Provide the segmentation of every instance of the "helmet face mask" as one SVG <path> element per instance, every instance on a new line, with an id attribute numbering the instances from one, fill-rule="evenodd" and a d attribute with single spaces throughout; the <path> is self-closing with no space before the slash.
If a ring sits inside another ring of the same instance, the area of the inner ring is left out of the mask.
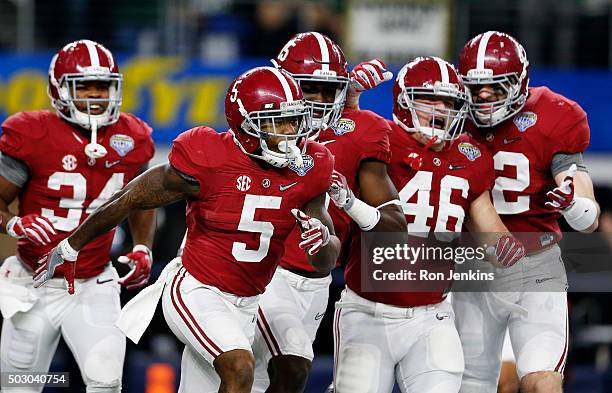
<path id="1" fill-rule="evenodd" d="M 450 91 L 445 93 L 426 91 L 419 94 L 419 89 L 410 89 L 399 96 L 398 105 L 404 109 L 410 111 L 414 131 L 421 133 L 430 139 L 435 137 L 437 143 L 454 140 L 458 138 L 462 132 L 468 109 L 467 101 L 465 95 L 458 95 Z M 444 109 L 433 102 L 444 102 Z M 427 119 L 421 125 L 421 118 Z"/>
<path id="2" fill-rule="evenodd" d="M 91 131 L 90 143 L 85 147 L 85 153 L 89 158 L 94 159 L 104 157 L 107 153 L 106 148 L 97 143 L 97 136 L 98 128 L 113 124 L 119 120 L 122 97 L 122 76 L 111 52 L 103 46 L 90 40 L 78 40 L 66 45 L 55 54 L 50 63 L 48 74 L 48 87 L 47 92 L 58 115 L 65 120 L 80 127 Z M 108 85 L 107 90 L 102 95 L 96 91 L 102 85 Z"/>
<path id="3" fill-rule="evenodd" d="M 286 109 L 254 111 L 245 114 L 241 127 L 244 132 L 260 139 L 260 145 L 261 155 L 250 154 L 265 161 L 274 166 L 281 167 L 287 166 L 293 159 L 305 153 L 306 142 L 311 132 L 311 111 L 303 100 L 283 105 Z M 286 132 L 289 128 L 294 132 Z"/>
<path id="4" fill-rule="evenodd" d="M 341 48 L 328 37 L 317 32 L 299 33 L 289 40 L 272 62 L 274 66 L 291 74 L 303 87 L 314 86 L 321 92 L 333 90 L 333 100 L 321 99 L 306 97 L 306 102 L 312 109 L 313 116 L 312 123 L 313 130 L 312 139 L 316 139 L 320 131 L 333 127 L 340 117 L 345 105 L 349 83 L 347 63 Z M 308 96 L 308 87 L 304 93 Z M 313 92 L 312 97 L 318 93 Z"/>
<path id="5" fill-rule="evenodd" d="M 225 112 L 230 129 L 238 146 L 245 154 L 279 168 L 285 167 L 293 163 L 299 167 L 303 166 L 303 155 L 306 150 L 306 144 L 312 130 L 312 110 L 305 102 L 297 81 L 285 71 L 270 67 L 257 67 L 242 74 L 233 81 L 228 90 L 225 101 Z"/>
<path id="6" fill-rule="evenodd" d="M 306 96 L 310 86 L 311 88 L 321 91 L 328 91 L 333 90 L 333 98 L 330 102 L 305 99 L 306 104 L 312 109 L 312 121 L 313 135 L 317 135 L 321 131 L 331 127 L 337 122 L 341 115 L 345 105 L 349 82 L 348 77 L 329 77 L 325 78 L 309 75 L 298 74 L 293 76 L 300 84 Z"/>
<path id="7" fill-rule="evenodd" d="M 393 115 L 394 121 L 407 132 L 417 132 L 430 140 L 434 138 L 433 143 L 441 143 L 457 139 L 462 132 L 468 110 L 467 94 L 458 74 L 452 65 L 441 59 L 433 57 L 420 57 L 403 67 L 399 73 L 394 85 L 394 96 L 395 100 Z"/>
<path id="8" fill-rule="evenodd" d="M 62 118 L 70 122 L 91 130 L 93 124 L 100 127 L 115 123 L 119 117 L 122 100 L 122 78 L 121 74 L 112 74 L 64 74 L 59 81 L 59 87 L 57 88 L 59 99 L 52 99 L 52 104 Z M 78 90 L 80 85 L 94 84 L 95 83 L 106 83 L 108 87 L 107 97 L 95 98 L 84 97 L 80 97 Z M 105 109 L 99 113 L 98 107 Z"/>
<path id="9" fill-rule="evenodd" d="M 470 107 L 470 116 L 474 124 L 478 127 L 492 127 L 512 117 L 522 109 L 527 100 L 529 79 L 528 75 L 529 65 L 525 50 L 514 38 L 504 33 L 492 31 L 481 34 L 468 41 L 461 52 L 459 66 L 462 80 L 468 88 Z M 495 97 L 486 102 L 480 96 L 481 89 L 488 86 L 496 92 Z"/>

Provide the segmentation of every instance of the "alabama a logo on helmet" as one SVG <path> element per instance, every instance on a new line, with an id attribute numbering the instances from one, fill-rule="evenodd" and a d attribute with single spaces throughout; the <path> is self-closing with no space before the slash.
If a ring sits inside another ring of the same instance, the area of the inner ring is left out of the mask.
<path id="1" fill-rule="evenodd" d="M 121 134 L 116 134 L 111 136 L 110 141 L 110 146 L 122 157 L 126 156 L 130 151 L 134 149 L 134 140 L 129 136 Z"/>
<path id="2" fill-rule="evenodd" d="M 340 118 L 332 127 L 332 128 L 334 132 L 337 136 L 341 136 L 345 134 L 346 133 L 354 131 L 355 127 L 355 121 L 351 119 L 344 118 Z"/>
<path id="3" fill-rule="evenodd" d="M 534 125 L 537 121 L 537 114 L 533 112 L 523 112 L 516 115 L 513 120 L 514 123 L 520 132 L 524 132 L 530 127 Z"/>
<path id="4" fill-rule="evenodd" d="M 463 142 L 459 144 L 458 149 L 461 153 L 467 157 L 470 161 L 475 161 L 478 157 L 482 156 L 480 151 L 477 147 L 470 143 L 464 142 Z"/>
<path id="5" fill-rule="evenodd" d="M 314 167 L 314 162 L 313 158 L 309 155 L 304 154 L 303 156 L 302 154 L 303 162 L 303 166 L 300 167 L 296 165 L 295 160 L 291 161 L 288 167 L 295 172 L 300 176 L 304 176 L 308 171 Z"/>

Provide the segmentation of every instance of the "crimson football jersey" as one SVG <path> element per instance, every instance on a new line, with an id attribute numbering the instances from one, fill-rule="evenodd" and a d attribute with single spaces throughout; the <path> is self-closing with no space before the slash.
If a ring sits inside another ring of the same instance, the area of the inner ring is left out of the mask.
<path id="1" fill-rule="evenodd" d="M 389 138 L 390 129 L 385 119 L 370 111 L 345 109 L 334 127 L 322 131 L 317 140 L 326 146 L 335 157 L 335 169 L 346 177 L 348 185 L 357 195 L 359 194 L 358 173 L 362 159 L 373 159 L 386 163 L 390 161 Z M 297 226 L 289 236 L 284 255 L 279 265 L 290 270 L 296 270 L 315 271 L 308 261 L 304 252 L 298 246 L 301 232 Z M 343 210 L 330 203 L 328 210 L 332 218 L 336 235 L 343 245 L 349 238 L 351 219 Z"/>
<path id="2" fill-rule="evenodd" d="M 174 142 L 169 157 L 170 164 L 179 171 L 198 180 L 201 190 L 198 196 L 187 201 L 187 239 L 182 257 L 183 266 L 200 282 L 239 296 L 254 296 L 264 292 L 283 253 L 287 237 L 296 224 L 291 208 L 303 209 L 306 204 L 329 189 L 334 161 L 332 155 L 324 146 L 314 142 L 309 142 L 304 156 L 304 166 L 300 168 L 291 163 L 287 168 L 276 168 L 249 157 L 240 150 L 230 132 L 218 133 L 208 127 L 198 127 L 181 134 Z"/>
<path id="3" fill-rule="evenodd" d="M 411 241 L 415 241 L 417 245 L 422 242 L 416 237 L 431 238 L 435 235 L 434 242 L 442 234 L 448 232 L 461 232 L 464 228 L 463 223 L 472 202 L 493 186 L 494 178 L 492 157 L 485 148 L 468 135 L 463 134 L 440 152 L 426 149 L 407 132 L 393 122 L 389 122 L 392 129 L 390 140 L 392 156 L 388 171 L 390 177 L 398 191 L 402 208 L 405 214 Z M 438 291 L 426 292 L 370 292 L 361 290 L 361 234 L 357 231 L 353 236 L 345 276 L 347 286 L 364 298 L 377 302 L 404 307 L 411 307 L 438 303 L 443 300 L 445 287 Z M 408 156 L 413 152 L 422 159 L 421 167 L 417 170 L 410 166 Z M 449 263 L 446 267 L 447 272 L 453 267 Z M 440 266 L 441 271 L 445 271 L 445 266 Z M 372 277 L 362 277 L 371 281 Z M 439 244 L 445 244 L 441 238 Z M 411 285 L 407 282 L 401 285 Z"/>
<path id="4" fill-rule="evenodd" d="M 51 250 L 62 240 L 67 237 L 97 208 L 139 174 L 140 169 L 153 157 L 154 147 L 149 126 L 133 115 L 122 113 L 116 123 L 100 128 L 97 141 L 106 148 L 108 153 L 105 157 L 95 160 L 88 158 L 83 149 L 89 142 L 89 135 L 84 135 L 73 125 L 59 118 L 56 113 L 48 111 L 19 112 L 3 121 L 0 139 L 0 151 L 24 163 L 28 168 L 28 180 L 19 193 L 19 215 L 38 214 L 53 220 L 57 234 L 47 246 L 36 245 L 26 239 L 18 240 L 18 254 L 21 260 L 34 270 L 38 259 Z M 114 230 L 101 236 L 83 248 L 79 253 L 76 265 L 76 278 L 89 278 L 100 274 L 110 259 L 110 251 Z"/>
<path id="5" fill-rule="evenodd" d="M 522 241 L 529 253 L 558 242 L 562 238 L 558 222 L 560 215 L 545 207 L 546 193 L 557 186 L 552 175 L 551 166 L 553 156 L 558 153 L 581 153 L 589 146 L 590 132 L 586 114 L 578 104 L 544 87 L 529 88 L 529 96 L 523 109 L 512 118 L 492 128 L 471 129 L 472 134 L 493 153 L 496 178 L 492 194 L 493 203 L 505 226 Z"/>

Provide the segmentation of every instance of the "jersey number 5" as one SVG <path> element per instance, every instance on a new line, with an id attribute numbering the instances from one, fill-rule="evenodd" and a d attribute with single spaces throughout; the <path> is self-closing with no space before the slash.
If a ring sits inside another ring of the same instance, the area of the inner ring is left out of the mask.
<path id="1" fill-rule="evenodd" d="M 282 198 L 275 196 L 268 196 L 254 195 L 246 194 L 245 200 L 238 228 L 241 231 L 261 234 L 259 246 L 256 250 L 251 250 L 247 249 L 247 244 L 240 242 L 234 242 L 232 248 L 232 254 L 237 261 L 242 262 L 260 262 L 265 258 L 268 253 L 270 242 L 274 232 L 274 227 L 272 223 L 264 221 L 258 221 L 254 220 L 255 213 L 256 209 L 280 209 Z"/>

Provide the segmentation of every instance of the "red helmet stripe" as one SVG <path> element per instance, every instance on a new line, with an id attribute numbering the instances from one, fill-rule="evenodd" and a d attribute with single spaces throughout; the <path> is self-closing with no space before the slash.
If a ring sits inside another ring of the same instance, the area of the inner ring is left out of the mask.
<path id="1" fill-rule="evenodd" d="M 477 61 L 476 68 L 479 69 L 484 69 L 485 67 L 485 63 L 486 51 L 490 37 L 497 32 L 492 31 L 489 31 L 483 34 L 479 44 L 477 56 Z"/>
<path id="2" fill-rule="evenodd" d="M 284 91 L 285 96 L 288 103 L 289 102 L 294 101 L 294 97 L 288 82 L 285 76 L 279 71 L 275 68 L 270 67 L 266 67 L 266 69 L 270 70 L 278 79 L 279 80 Z"/>
<path id="3" fill-rule="evenodd" d="M 95 43 L 89 40 L 83 40 L 82 42 L 86 45 L 89 55 L 90 61 L 90 65 L 94 67 L 99 67 L 100 65 L 99 56 L 96 47 Z"/>
<path id="4" fill-rule="evenodd" d="M 318 42 L 320 49 L 321 53 L 322 71 L 329 71 L 329 63 L 330 59 L 329 54 L 329 50 L 327 44 L 322 34 L 315 32 L 311 33 L 315 36 Z"/>

